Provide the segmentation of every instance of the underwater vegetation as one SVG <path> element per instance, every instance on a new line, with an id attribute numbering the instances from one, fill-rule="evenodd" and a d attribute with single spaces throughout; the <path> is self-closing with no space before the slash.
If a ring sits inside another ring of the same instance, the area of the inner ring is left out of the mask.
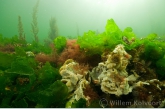
<path id="1" fill-rule="evenodd" d="M 56 20 L 53 16 L 50 20 L 50 24 L 49 22 L 50 26 L 50 31 L 48 37 L 52 40 L 54 40 L 58 35 L 58 28 L 56 24 Z"/>
<path id="2" fill-rule="evenodd" d="M 31 28 L 32 26 L 32 31 L 34 38 L 34 39 L 37 43 L 39 41 L 38 34 L 39 31 L 38 26 L 37 15 L 39 3 L 39 0 L 38 0 L 36 4 L 33 8 L 32 19 Z"/>
<path id="3" fill-rule="evenodd" d="M 127 108 L 145 108 L 149 107 L 150 108 L 165 107 L 165 42 L 159 38 L 156 33 L 152 33 L 147 36 L 142 38 L 138 38 L 131 27 L 127 27 L 123 30 L 120 29 L 113 19 L 108 19 L 105 28 L 104 32 L 100 33 L 90 30 L 86 32 L 81 36 L 72 39 L 63 36 L 59 36 L 55 18 L 54 17 L 50 19 L 50 30 L 48 34 L 48 39 L 45 40 L 45 44 L 41 44 L 39 39 L 38 32 L 37 9 L 39 5 L 39 0 L 33 8 L 32 21 L 31 25 L 34 39 L 31 43 L 27 42 L 23 28 L 23 24 L 20 16 L 18 16 L 18 31 L 19 35 L 8 38 L 0 34 L 0 107 L 3 108 L 75 108 L 100 108 L 104 107 L 111 108 L 118 108 L 122 107 Z"/>
<path id="4" fill-rule="evenodd" d="M 22 16 L 18 16 L 18 27 L 19 35 L 19 39 L 20 39 L 24 41 L 25 40 L 25 36 L 22 22 L 21 17 Z"/>

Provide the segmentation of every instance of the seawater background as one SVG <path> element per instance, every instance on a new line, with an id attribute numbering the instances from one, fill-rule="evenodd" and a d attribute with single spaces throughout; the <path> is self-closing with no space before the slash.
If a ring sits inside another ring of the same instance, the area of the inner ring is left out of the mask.
<path id="1" fill-rule="evenodd" d="M 49 26 L 49 21 L 51 17 L 55 17 L 59 32 L 59 35 L 66 36 L 77 37 L 79 31 L 79 35 L 83 35 L 83 33 L 89 30 L 99 31 L 100 33 L 104 31 L 107 19 L 113 18 L 116 23 L 122 31 L 125 27 L 132 27 L 134 32 L 138 37 L 142 37 L 146 36 L 151 33 L 156 33 L 160 36 L 165 36 L 165 0 L 40 0 L 38 11 L 38 25 L 39 31 L 38 35 L 40 40 L 48 38 Z M 0 0 L 0 34 L 3 34 L 4 37 L 11 37 L 18 34 L 18 16 L 21 16 L 25 34 L 28 41 L 33 41 L 33 36 L 31 32 L 31 25 L 33 8 L 38 0 Z"/>

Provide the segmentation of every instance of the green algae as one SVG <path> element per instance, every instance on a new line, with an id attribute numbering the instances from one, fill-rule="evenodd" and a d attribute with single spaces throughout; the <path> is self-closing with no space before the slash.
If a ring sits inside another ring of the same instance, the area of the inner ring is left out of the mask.
<path id="1" fill-rule="evenodd" d="M 44 63 L 35 61 L 35 55 L 42 52 L 46 54 L 50 54 L 54 52 L 49 46 L 44 46 L 39 43 L 34 41 L 29 44 L 26 41 L 22 42 L 15 36 L 11 38 L 6 38 L 0 35 L 0 47 L 2 48 L 9 44 L 14 45 L 14 50 L 7 53 L 3 51 L 0 52 L 0 91 L 0 107 L 10 107 L 14 108 L 23 107 L 25 108 L 30 107 L 38 107 L 42 108 L 53 107 L 64 107 L 69 100 L 68 88 L 65 84 L 61 82 L 61 77 L 59 73 L 59 65 L 57 68 L 56 64 L 59 62 L 55 61 L 50 64 L 49 62 Z M 125 46 L 126 51 L 132 53 L 133 57 L 138 56 L 138 61 L 132 63 L 136 65 L 129 65 L 128 69 L 128 73 L 132 73 L 129 69 L 134 70 L 134 66 L 139 65 L 148 70 L 150 68 L 154 69 L 155 73 L 159 80 L 165 80 L 165 43 L 159 40 L 157 35 L 153 33 L 143 38 L 138 38 L 131 27 L 127 27 L 122 32 L 113 19 L 108 19 L 105 27 L 105 31 L 99 34 L 97 32 L 90 30 L 86 32 L 81 36 L 78 37 L 76 42 L 80 48 L 80 51 L 86 52 L 85 57 L 97 55 L 101 56 L 105 53 L 114 49 L 116 45 L 121 44 Z M 59 36 L 54 39 L 54 47 L 57 51 L 59 56 L 66 47 L 67 38 L 62 36 Z M 72 104 L 72 107 L 78 108 L 91 107 L 100 107 L 98 99 L 97 100 L 91 101 L 91 105 L 86 106 L 86 100 L 81 99 Z M 30 51 L 34 53 L 34 56 L 27 56 L 26 52 Z M 143 51 L 138 53 L 138 48 L 142 47 Z M 58 56 L 54 55 L 57 60 Z M 150 64 L 146 65 L 146 63 L 152 63 Z M 100 94 L 102 92 L 96 91 Z M 144 61 L 145 63 L 141 63 Z M 142 76 L 146 74 L 142 74 Z"/>

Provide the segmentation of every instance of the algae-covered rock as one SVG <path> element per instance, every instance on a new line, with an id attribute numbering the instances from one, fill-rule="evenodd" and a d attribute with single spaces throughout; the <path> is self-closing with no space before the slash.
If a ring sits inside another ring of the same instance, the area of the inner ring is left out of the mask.
<path id="1" fill-rule="evenodd" d="M 88 105 L 90 104 L 89 99 L 90 101 L 90 97 L 89 96 L 85 96 L 84 93 L 85 88 L 86 90 L 86 86 L 90 84 L 85 78 L 82 78 L 78 83 L 76 88 L 74 92 L 73 93 L 72 98 L 66 103 L 66 107 L 69 108 L 75 107 L 74 106 L 75 102 L 76 103 L 76 105 L 79 100 L 84 99 L 87 106 Z"/>
<path id="2" fill-rule="evenodd" d="M 79 69 L 79 64 L 70 59 L 69 60 L 68 59 L 60 69 L 60 72 L 59 70 L 61 77 L 62 75 L 62 79 L 61 81 L 67 84 L 65 85 L 68 87 L 69 91 L 70 92 L 76 89 L 79 79 L 80 81 L 81 79 L 84 75 L 84 74 L 88 72 L 85 71 L 83 75 L 82 73 L 81 75 L 81 69 Z"/>
<path id="3" fill-rule="evenodd" d="M 71 96 L 69 100 L 66 104 L 67 105 L 65 106 L 70 108 L 77 104 L 79 100 L 83 99 L 88 103 L 85 105 L 89 105 L 90 104 L 89 100 L 91 99 L 90 96 L 86 96 L 84 93 L 84 91 L 89 84 L 90 86 L 90 81 L 86 80 L 85 76 L 88 74 L 88 71 L 81 69 L 79 64 L 76 62 L 75 62 L 71 59 L 69 59 L 69 61 L 68 59 L 60 69 L 60 73 L 62 77 L 61 81 L 65 83 L 68 88 L 69 93 L 71 93 Z"/>
<path id="4" fill-rule="evenodd" d="M 95 81 L 94 82 L 101 85 L 101 90 L 106 93 L 109 94 L 114 94 L 118 96 L 125 94 L 125 95 L 132 91 L 132 86 L 129 85 L 128 81 L 134 81 L 138 78 L 133 75 L 128 76 L 128 74 L 126 70 L 126 68 L 128 64 L 130 57 L 131 59 L 131 55 L 130 55 L 124 50 L 124 46 L 120 44 L 118 45 L 117 45 L 115 49 L 108 55 L 108 58 L 106 62 L 104 63 L 99 63 L 99 65 L 95 68 L 94 69 L 96 70 L 92 70 L 91 75 L 95 78 L 91 78 Z M 98 76 L 99 77 L 95 76 L 93 75 L 98 75 Z M 101 74 L 99 75 L 97 74 Z"/>

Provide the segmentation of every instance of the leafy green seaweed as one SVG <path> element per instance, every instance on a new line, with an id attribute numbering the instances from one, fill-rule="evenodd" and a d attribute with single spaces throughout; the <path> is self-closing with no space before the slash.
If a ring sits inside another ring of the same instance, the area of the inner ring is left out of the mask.
<path id="1" fill-rule="evenodd" d="M 83 36 L 79 37 L 78 36 L 77 42 L 80 46 L 81 50 L 82 49 L 90 55 L 99 54 L 101 55 L 105 50 L 114 48 L 115 46 L 121 42 L 122 38 L 122 32 L 118 27 L 114 21 L 113 19 L 109 19 L 108 21 L 107 19 L 107 23 L 105 28 L 105 32 L 104 32 L 100 34 L 96 34 L 96 32 L 90 30 L 87 32 L 85 32 Z"/>
<path id="2" fill-rule="evenodd" d="M 38 80 L 42 82 L 41 83 L 45 85 L 50 84 L 57 80 L 61 79 L 61 75 L 59 74 L 58 69 L 53 68 L 50 64 L 50 63 L 47 62 L 39 71 L 39 73 Z"/>
<path id="3" fill-rule="evenodd" d="M 1 70 L 5 70 L 9 68 L 10 68 L 10 66 L 11 62 L 15 59 L 15 55 L 9 54 L 4 53 L 0 52 L 0 68 Z"/>
<path id="4" fill-rule="evenodd" d="M 61 36 L 59 36 L 55 38 L 54 41 L 55 48 L 56 48 L 58 53 L 63 52 L 61 51 L 65 48 L 66 44 L 67 41 L 65 37 Z"/>
<path id="5" fill-rule="evenodd" d="M 79 100 L 74 102 L 71 107 L 72 108 L 86 108 L 86 100 L 82 98 L 80 99 Z"/>
<path id="6" fill-rule="evenodd" d="M 68 93 L 68 89 L 65 84 L 64 85 L 61 81 L 57 80 L 59 81 L 55 81 L 51 86 L 50 84 L 50 87 L 44 90 L 40 91 L 39 90 L 38 103 L 39 105 L 38 106 L 44 107 L 48 107 L 52 105 L 55 105 L 53 106 L 58 107 L 67 97 Z"/>
<path id="7" fill-rule="evenodd" d="M 28 61 L 27 58 L 23 57 L 17 57 L 11 64 L 11 69 L 8 71 L 13 72 L 14 72 L 18 74 L 26 74 L 27 75 L 35 73 L 34 72 L 33 68 L 31 68 L 31 66 Z"/>
<path id="8" fill-rule="evenodd" d="M 55 66 L 58 62 L 62 52 L 65 48 L 67 43 L 67 39 L 65 37 L 61 36 L 55 38 L 53 43 L 56 50 L 59 56 L 57 56 L 52 53 L 56 52 L 49 46 L 45 46 L 35 41 L 31 43 L 27 43 L 26 41 L 20 41 L 16 35 L 10 38 L 0 35 L 0 45 L 1 49 L 0 56 L 0 105 L 1 108 L 28 108 L 32 107 L 41 108 L 49 108 L 53 107 L 56 108 L 65 107 L 67 104 L 69 99 L 72 95 L 68 94 L 68 89 L 66 85 L 61 81 L 61 76 L 59 73 L 59 66 Z M 102 56 L 108 52 L 114 49 L 115 46 L 119 44 L 123 44 L 127 52 L 131 53 L 132 57 L 137 59 L 134 63 L 131 57 L 127 72 L 131 73 L 130 70 L 135 69 L 134 66 L 137 66 L 136 70 L 139 76 L 144 76 L 137 71 L 143 68 L 148 72 L 145 73 L 156 73 L 156 77 L 160 80 L 165 80 L 165 43 L 159 39 L 157 34 L 153 33 L 143 38 L 138 38 L 131 27 L 127 27 L 122 32 L 113 19 L 108 19 L 105 28 L 104 32 L 100 33 L 90 30 L 86 32 L 81 36 L 77 37 L 77 43 L 80 47 L 80 49 L 86 53 L 84 56 L 83 60 L 89 59 L 90 55 L 93 57 L 96 55 Z M 72 108 L 92 108 L 101 107 L 99 103 L 99 98 L 92 101 L 88 107 L 86 99 L 80 99 L 70 104 Z M 48 62 L 44 63 L 36 61 L 35 56 L 41 52 L 48 54 L 50 54 L 46 56 L 55 56 L 56 60 L 50 63 Z M 7 47 L 12 47 L 12 51 L 8 52 L 2 52 L 7 45 L 12 45 Z M 26 52 L 30 52 L 34 53 L 34 56 L 28 56 Z M 100 94 L 103 92 L 95 90 Z M 138 51 L 140 47 L 142 51 Z M 136 65 L 129 65 L 133 63 Z M 92 87 L 95 88 L 95 86 Z"/>

